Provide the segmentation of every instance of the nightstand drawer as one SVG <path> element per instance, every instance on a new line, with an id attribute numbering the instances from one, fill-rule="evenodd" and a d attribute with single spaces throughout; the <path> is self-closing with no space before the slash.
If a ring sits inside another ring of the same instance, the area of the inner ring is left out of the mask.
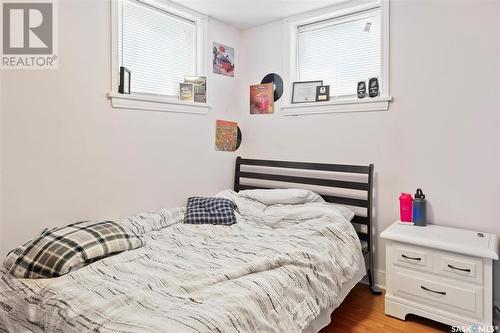
<path id="1" fill-rule="evenodd" d="M 451 283 L 450 281 L 442 280 L 434 276 L 417 274 L 398 270 L 394 272 L 396 276 L 394 280 L 396 283 L 394 292 L 395 296 L 401 297 L 421 303 L 426 303 L 430 305 L 435 309 L 441 309 L 455 313 L 459 313 L 466 316 L 481 319 L 483 299 L 483 289 L 477 286 L 457 283 Z"/>
<path id="2" fill-rule="evenodd" d="M 437 273 L 457 279 L 482 284 L 483 282 L 482 274 L 483 270 L 483 263 L 482 259 L 471 257 L 462 256 L 453 254 L 443 253 L 439 253 L 438 258 Z"/>
<path id="3" fill-rule="evenodd" d="M 404 244 L 398 244 L 394 247 L 393 258 L 393 264 L 414 269 L 431 272 L 432 270 L 432 263 L 433 253 L 431 250 L 424 248 L 411 246 Z"/>

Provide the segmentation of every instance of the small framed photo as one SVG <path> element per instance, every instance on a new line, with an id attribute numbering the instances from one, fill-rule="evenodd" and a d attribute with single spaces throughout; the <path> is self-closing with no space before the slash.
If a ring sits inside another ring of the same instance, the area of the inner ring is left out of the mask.
<path id="1" fill-rule="evenodd" d="M 379 96 L 379 85 L 378 78 L 376 77 L 369 79 L 368 88 L 369 97 L 373 98 Z"/>
<path id="2" fill-rule="evenodd" d="M 316 102 L 316 91 L 318 86 L 323 86 L 323 80 L 319 80 L 317 81 L 311 81 L 293 82 L 292 95 L 292 103 L 301 103 Z"/>
<path id="3" fill-rule="evenodd" d="M 179 99 L 183 101 L 188 101 L 193 102 L 194 100 L 194 84 L 192 83 L 180 83 L 179 90 Z"/>
<path id="4" fill-rule="evenodd" d="M 330 86 L 328 85 L 324 85 L 316 87 L 316 101 L 329 101 L 330 93 Z"/>
<path id="5" fill-rule="evenodd" d="M 130 70 L 122 66 L 120 68 L 120 79 L 118 92 L 122 94 L 130 94 L 130 90 L 131 74 Z"/>
<path id="6" fill-rule="evenodd" d="M 361 99 L 366 97 L 366 82 L 364 81 L 359 81 L 357 84 L 357 96 L 360 100 Z"/>

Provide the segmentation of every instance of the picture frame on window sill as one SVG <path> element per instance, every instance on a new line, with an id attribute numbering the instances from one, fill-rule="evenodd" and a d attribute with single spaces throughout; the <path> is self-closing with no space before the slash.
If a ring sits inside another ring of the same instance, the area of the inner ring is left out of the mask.
<path id="1" fill-rule="evenodd" d="M 131 74 L 130 70 L 122 66 L 120 68 L 120 80 L 119 85 L 118 92 L 122 94 L 130 94 L 130 90 Z"/>
<path id="2" fill-rule="evenodd" d="M 316 102 L 316 95 L 317 87 L 323 86 L 323 80 L 319 80 L 315 81 L 305 81 L 293 82 L 292 91 L 292 104 Z"/>
<path id="3" fill-rule="evenodd" d="M 328 85 L 320 86 L 316 87 L 316 102 L 318 102 L 329 101 L 330 97 L 330 86 Z"/>

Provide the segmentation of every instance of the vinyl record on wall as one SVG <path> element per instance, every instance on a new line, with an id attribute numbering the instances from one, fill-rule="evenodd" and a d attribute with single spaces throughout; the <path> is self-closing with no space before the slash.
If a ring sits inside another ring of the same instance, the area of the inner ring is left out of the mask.
<path id="1" fill-rule="evenodd" d="M 273 73 L 269 73 L 271 74 L 268 74 L 263 78 L 261 82 L 262 84 L 267 83 L 273 83 L 274 89 L 274 101 L 277 101 L 282 96 L 283 90 L 283 81 L 281 77 L 277 74 Z"/>
<path id="2" fill-rule="evenodd" d="M 239 149 L 240 146 L 242 141 L 242 134 L 240 129 L 238 125 L 237 130 L 237 135 L 236 148 L 235 150 Z"/>

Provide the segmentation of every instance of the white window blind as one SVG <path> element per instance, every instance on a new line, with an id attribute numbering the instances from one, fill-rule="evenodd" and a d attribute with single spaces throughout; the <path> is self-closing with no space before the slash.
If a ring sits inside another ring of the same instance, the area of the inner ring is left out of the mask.
<path id="1" fill-rule="evenodd" d="M 330 85 L 330 94 L 334 97 L 348 97 L 357 95 L 357 81 L 367 81 L 372 77 L 377 77 L 382 81 L 381 74 L 381 31 L 380 8 L 371 10 L 298 27 L 297 36 L 297 73 L 300 81 L 323 80 L 325 85 Z"/>
<path id="2" fill-rule="evenodd" d="M 179 82 L 184 82 L 184 77 L 195 75 L 196 53 L 195 45 L 196 27 L 195 22 L 180 17 L 163 10 L 137 0 L 122 0 L 122 35 L 120 55 L 121 64 L 131 71 L 131 93 L 145 93 L 172 96 L 178 96 Z"/>

